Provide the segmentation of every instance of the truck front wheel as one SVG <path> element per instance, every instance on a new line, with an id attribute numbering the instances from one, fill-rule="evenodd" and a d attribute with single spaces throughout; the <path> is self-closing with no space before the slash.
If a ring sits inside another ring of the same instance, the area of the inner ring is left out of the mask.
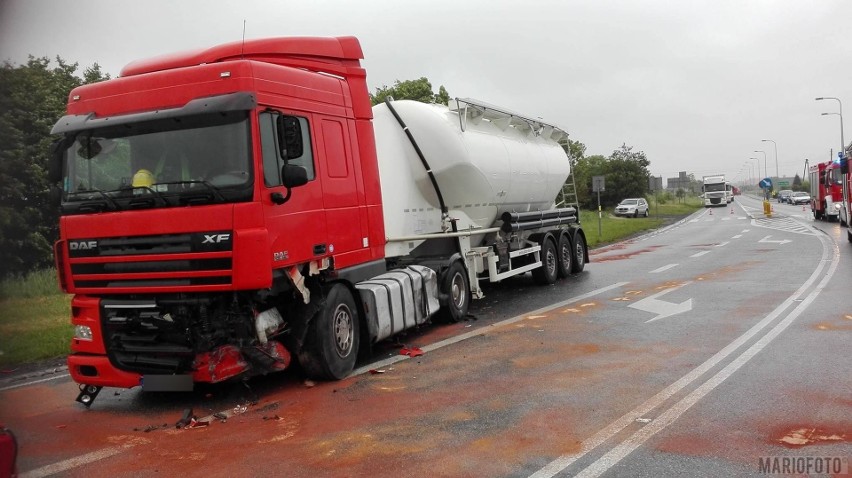
<path id="1" fill-rule="evenodd" d="M 319 312 L 314 316 L 310 325 L 306 342 L 298 354 L 300 364 L 308 376 L 319 379 L 339 380 L 345 378 L 354 369 L 359 347 L 359 317 L 355 303 L 349 290 L 343 284 L 335 284 L 329 290 Z"/>
<path id="2" fill-rule="evenodd" d="M 456 323 L 464 319 L 467 314 L 471 297 L 469 282 L 467 272 L 465 268 L 460 261 L 457 260 L 452 262 L 448 269 L 443 274 L 440 282 L 441 304 L 441 308 L 436 318 L 441 322 L 448 323 Z"/>

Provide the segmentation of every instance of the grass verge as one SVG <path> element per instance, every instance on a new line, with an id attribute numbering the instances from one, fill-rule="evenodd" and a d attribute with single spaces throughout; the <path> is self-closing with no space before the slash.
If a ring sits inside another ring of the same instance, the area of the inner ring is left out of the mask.
<path id="1" fill-rule="evenodd" d="M 585 232 L 589 248 L 591 248 L 625 239 L 645 231 L 655 229 L 688 215 L 704 205 L 698 198 L 685 198 L 683 202 L 669 202 L 662 204 L 656 204 L 651 200 L 649 217 L 628 218 L 614 216 L 611 210 L 602 211 L 599 225 L 598 211 L 581 211 L 581 223 Z"/>
<path id="2" fill-rule="evenodd" d="M 6 368 L 18 364 L 67 355 L 73 330 L 70 324 L 70 304 L 71 296 L 64 294 L 58 289 L 55 272 L 50 269 L 34 272 L 23 278 L 10 279 L 0 282 L 0 367 Z"/>

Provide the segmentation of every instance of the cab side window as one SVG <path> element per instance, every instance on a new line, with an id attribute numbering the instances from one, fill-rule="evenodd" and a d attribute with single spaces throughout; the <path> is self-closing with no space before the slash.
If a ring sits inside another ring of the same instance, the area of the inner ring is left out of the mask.
<path id="1" fill-rule="evenodd" d="M 307 171 L 307 178 L 312 181 L 315 177 L 315 173 L 308 120 L 302 117 L 285 115 L 277 112 L 262 112 L 259 117 L 259 121 L 263 159 L 264 181 L 267 188 L 282 185 L 281 169 L 286 164 L 301 166 Z M 284 135 L 288 144 L 280 145 L 277 130 L 279 124 L 286 128 Z M 287 158 L 281 158 L 281 149 L 286 149 Z"/>

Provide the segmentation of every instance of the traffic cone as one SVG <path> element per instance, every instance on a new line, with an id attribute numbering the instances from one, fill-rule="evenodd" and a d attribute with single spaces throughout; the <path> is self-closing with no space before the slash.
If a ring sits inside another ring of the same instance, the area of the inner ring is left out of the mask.
<path id="1" fill-rule="evenodd" d="M 802 211 L 806 211 L 805 207 L 806 206 L 802 205 Z"/>
<path id="2" fill-rule="evenodd" d="M 731 207 L 730 212 L 730 214 L 734 214 L 734 210 L 733 207 Z"/>
<path id="3" fill-rule="evenodd" d="M 709 215 L 713 215 L 713 211 L 711 208 L 709 211 Z"/>

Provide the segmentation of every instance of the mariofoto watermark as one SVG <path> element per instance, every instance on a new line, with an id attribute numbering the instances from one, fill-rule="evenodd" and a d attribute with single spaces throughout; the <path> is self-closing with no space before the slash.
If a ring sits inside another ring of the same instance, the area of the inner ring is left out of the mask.
<path id="1" fill-rule="evenodd" d="M 758 458 L 758 469 L 759 473 L 768 475 L 775 474 L 821 474 L 842 475 L 849 474 L 849 457 L 831 456 L 767 456 Z"/>

